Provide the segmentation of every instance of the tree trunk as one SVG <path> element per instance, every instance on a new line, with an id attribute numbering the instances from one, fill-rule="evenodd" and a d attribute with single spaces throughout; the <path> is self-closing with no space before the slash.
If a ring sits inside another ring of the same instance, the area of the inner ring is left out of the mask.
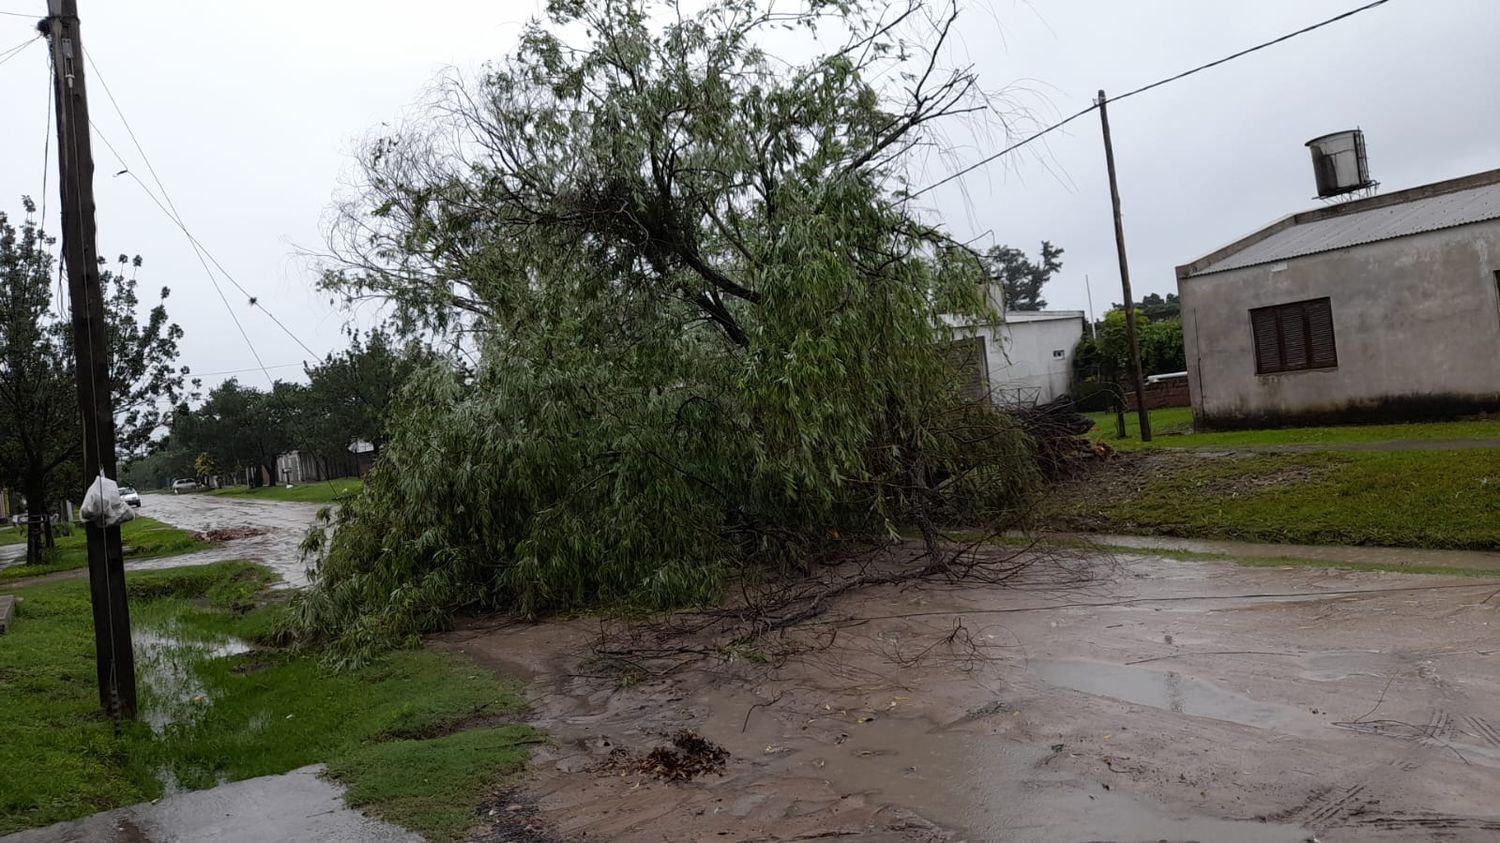
<path id="1" fill-rule="evenodd" d="M 41 564 L 43 560 L 43 549 L 47 540 L 46 533 L 50 531 L 50 521 L 47 516 L 48 508 L 46 498 L 44 481 L 28 481 L 24 492 L 27 502 L 28 537 L 27 542 L 27 564 Z"/>

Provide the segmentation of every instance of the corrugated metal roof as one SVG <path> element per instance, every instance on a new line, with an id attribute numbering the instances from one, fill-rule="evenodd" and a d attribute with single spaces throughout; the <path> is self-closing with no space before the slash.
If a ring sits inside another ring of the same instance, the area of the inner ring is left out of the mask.
<path id="1" fill-rule="evenodd" d="M 1494 183 L 1397 204 L 1293 225 L 1191 274 L 1196 276 L 1267 263 L 1451 227 L 1500 218 L 1500 183 Z"/>

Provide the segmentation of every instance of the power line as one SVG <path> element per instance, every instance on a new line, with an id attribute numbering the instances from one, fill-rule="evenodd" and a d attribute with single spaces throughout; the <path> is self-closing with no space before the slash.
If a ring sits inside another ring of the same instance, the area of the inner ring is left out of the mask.
<path id="1" fill-rule="evenodd" d="M 197 377 L 209 377 L 250 373 L 263 370 L 260 368 L 252 367 L 243 369 L 225 370 L 212 372 L 190 373 Z M 288 363 L 286 364 L 276 364 L 263 367 L 265 369 L 276 369 L 296 367 L 300 367 L 304 365 L 303 363 Z"/>
<path id="2" fill-rule="evenodd" d="M 1182 79 L 1343 20 L 1385 4 L 1390 0 L 1373 0 L 1373 1 L 1316 23 L 1204 64 L 1106 99 L 1104 103 L 1113 103 Z M 1069 123 L 1097 109 L 1101 103 L 1096 102 L 1088 107 L 934 183 L 911 194 L 911 198 L 915 198 L 940 186 L 963 176 L 1011 152 L 1024 146 Z"/>
<path id="3" fill-rule="evenodd" d="M 1385 4 L 1388 0 L 1374 0 L 1366 4 L 1322 21 L 1205 64 L 1127 92 L 1118 96 L 1108 98 L 1107 102 L 1115 102 L 1223 64 L 1233 60 L 1324 27 Z"/>
<path id="4" fill-rule="evenodd" d="M 187 228 L 156 171 L 104 77 L 89 53 L 85 52 L 85 58 L 138 152 L 165 202 L 165 206 L 160 202 L 156 203 L 183 232 L 196 249 L 201 251 L 235 288 L 246 297 L 252 307 L 257 307 L 290 338 L 315 359 L 321 359 L 322 355 L 312 349 L 295 334 L 270 311 L 259 303 L 259 299 L 243 287 L 223 266 L 212 253 Z M 151 196 L 151 191 L 132 173 L 128 174 Z M 125 161 L 116 153 L 125 167 Z"/>
<path id="5" fill-rule="evenodd" d="M 33 43 L 41 39 L 41 35 L 36 35 L 29 39 L 3 51 L 0 51 L 0 66 L 17 56 Z"/>
<path id="6" fill-rule="evenodd" d="M 234 324 L 260 368 L 268 383 L 274 386 L 274 381 L 258 352 L 224 293 L 217 279 L 196 242 L 189 233 L 189 239 L 195 254 Z M 90 127 L 125 169 L 120 172 L 132 176 L 157 206 L 186 232 L 186 228 L 181 223 L 144 184 L 130 172 L 123 158 L 99 128 L 90 119 Z"/>
<path id="7" fill-rule="evenodd" d="M 916 198 L 940 186 L 965 175 L 1062 127 L 1092 112 L 1098 107 L 1096 103 L 1081 110 L 977 162 L 911 194 L 911 198 Z"/>
<path id="8" fill-rule="evenodd" d="M 41 20 L 44 16 L 40 16 L 34 13 L 15 12 L 0 10 L 0 16 L 10 16 L 28 18 L 32 20 Z"/>

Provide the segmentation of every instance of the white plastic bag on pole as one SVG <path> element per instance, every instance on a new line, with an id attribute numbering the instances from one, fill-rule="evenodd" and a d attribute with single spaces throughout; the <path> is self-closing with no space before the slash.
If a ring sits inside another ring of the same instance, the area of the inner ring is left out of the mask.
<path id="1" fill-rule="evenodd" d="M 112 480 L 101 474 L 91 485 L 84 497 L 80 513 L 83 520 L 101 527 L 116 526 L 135 517 L 134 511 L 121 498 L 118 485 Z"/>

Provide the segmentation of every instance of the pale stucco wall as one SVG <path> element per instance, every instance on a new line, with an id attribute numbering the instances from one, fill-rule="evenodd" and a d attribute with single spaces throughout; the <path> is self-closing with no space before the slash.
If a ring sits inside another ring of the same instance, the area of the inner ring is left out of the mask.
<path id="1" fill-rule="evenodd" d="M 1357 246 L 1341 250 L 1179 280 L 1190 385 L 1196 419 L 1203 427 L 1228 427 L 1343 419 L 1360 421 L 1447 415 L 1500 407 L 1500 288 L 1495 273 L 1500 267 L 1500 219 Z M 1335 331 L 1337 368 L 1257 376 L 1249 311 L 1256 307 L 1329 297 Z"/>
<path id="2" fill-rule="evenodd" d="M 1072 366 L 1076 347 L 1083 334 L 1084 319 L 1081 313 L 1075 315 L 1070 312 L 1064 316 L 1035 317 L 1029 314 L 1007 314 L 1008 321 L 997 326 L 977 326 L 955 330 L 955 336 L 982 336 L 984 340 L 990 389 L 998 400 L 1004 401 L 1018 389 L 1038 389 L 1038 402 L 1045 403 L 1070 392 L 1072 381 Z"/>

